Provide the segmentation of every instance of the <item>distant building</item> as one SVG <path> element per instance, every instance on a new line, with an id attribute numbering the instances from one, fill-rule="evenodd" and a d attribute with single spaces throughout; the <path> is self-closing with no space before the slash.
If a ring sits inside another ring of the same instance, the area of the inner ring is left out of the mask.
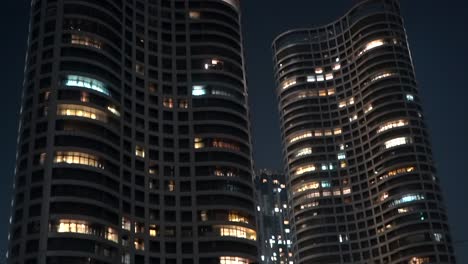
<path id="1" fill-rule="evenodd" d="M 255 183 L 257 191 L 258 203 L 257 211 L 258 215 L 258 224 L 261 260 L 261 263 L 268 264 L 292 264 L 292 255 L 291 251 L 292 241 L 290 237 L 290 231 L 288 212 L 288 196 L 286 187 L 284 174 L 267 170 L 260 170 L 255 177 Z"/>

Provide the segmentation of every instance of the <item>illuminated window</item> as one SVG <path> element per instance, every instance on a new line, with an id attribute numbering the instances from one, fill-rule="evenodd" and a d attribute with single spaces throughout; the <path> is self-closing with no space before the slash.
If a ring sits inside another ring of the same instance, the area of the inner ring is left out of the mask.
<path id="1" fill-rule="evenodd" d="M 330 182 L 328 181 L 322 181 L 321 184 L 322 188 L 330 188 L 331 186 Z"/>
<path id="2" fill-rule="evenodd" d="M 330 96 L 335 94 L 335 89 L 334 88 L 330 88 L 329 90 L 328 88 L 328 95 Z"/>
<path id="3" fill-rule="evenodd" d="M 319 206 L 319 202 L 315 201 L 316 202 L 308 203 L 300 206 L 302 207 L 300 207 L 303 211 L 303 209 L 312 208 L 310 207 L 315 207 Z"/>
<path id="4" fill-rule="evenodd" d="M 340 135 L 342 133 L 342 129 L 340 128 L 335 128 L 333 133 L 335 134 L 333 135 Z"/>
<path id="5" fill-rule="evenodd" d="M 366 44 L 365 48 L 357 55 L 360 56 L 366 52 L 370 50 L 381 46 L 385 44 L 384 40 L 380 39 L 381 40 L 375 40 L 370 42 Z"/>
<path id="6" fill-rule="evenodd" d="M 306 132 L 306 133 L 299 135 L 291 139 L 290 142 L 291 143 L 307 138 L 309 138 L 313 136 L 312 133 L 313 132 Z"/>
<path id="7" fill-rule="evenodd" d="M 143 147 L 137 145 L 136 147 L 135 145 L 135 155 L 139 157 L 144 158 L 145 156 L 145 151 Z"/>
<path id="8" fill-rule="evenodd" d="M 295 175 L 301 175 L 305 173 L 316 171 L 316 167 L 314 165 L 311 165 L 307 166 L 298 168 L 295 172 Z"/>
<path id="9" fill-rule="evenodd" d="M 108 106 L 107 108 L 110 112 L 119 117 L 120 117 L 120 112 L 116 110 L 118 109 L 115 108 L 115 106 Z"/>
<path id="10" fill-rule="evenodd" d="M 187 109 L 188 107 L 188 100 L 184 99 L 179 99 L 178 102 L 178 107 L 182 109 Z"/>
<path id="11" fill-rule="evenodd" d="M 408 144 L 411 143 L 411 139 L 406 137 L 400 137 L 398 138 L 394 138 L 396 139 L 389 140 L 384 143 L 385 144 L 385 148 L 387 149 L 402 145 Z"/>
<path id="12" fill-rule="evenodd" d="M 255 231 L 255 230 L 248 228 L 239 226 L 231 225 L 221 225 L 219 226 L 214 226 L 214 228 L 218 230 L 220 236 L 225 237 L 223 236 L 242 238 L 256 241 L 257 235 Z"/>
<path id="13" fill-rule="evenodd" d="M 79 45 L 101 49 L 102 47 L 102 42 L 100 41 L 86 36 L 78 35 L 73 34 L 71 37 L 71 44 Z"/>
<path id="14" fill-rule="evenodd" d="M 322 74 L 323 72 L 323 68 L 316 68 L 315 71 L 316 74 Z"/>
<path id="15" fill-rule="evenodd" d="M 333 73 L 329 73 L 325 75 L 325 79 L 328 80 L 332 80 L 334 77 Z"/>
<path id="16" fill-rule="evenodd" d="M 318 82 L 324 81 L 325 80 L 324 75 L 317 75 L 316 77 Z"/>
<path id="17" fill-rule="evenodd" d="M 108 118 L 108 115 L 103 111 L 90 107 L 80 105 L 66 104 L 59 104 L 57 107 L 57 115 L 62 116 L 71 116 L 87 118 L 100 121 L 107 122 Z"/>
<path id="18" fill-rule="evenodd" d="M 167 182 L 167 187 L 166 185 L 167 189 L 166 190 L 170 192 L 174 192 L 176 188 L 176 185 L 174 180 L 171 180 Z"/>
<path id="19" fill-rule="evenodd" d="M 122 229 L 130 231 L 131 229 L 131 223 L 130 219 L 126 218 L 127 217 L 122 217 Z"/>
<path id="20" fill-rule="evenodd" d="M 136 65 L 135 63 L 135 72 L 139 74 L 144 75 L 145 73 L 145 69 L 143 64 L 141 64 L 137 63 Z"/>
<path id="21" fill-rule="evenodd" d="M 219 264 L 249 264 L 251 263 L 250 260 L 249 260 L 245 258 L 229 256 L 222 256 L 221 255 Z"/>
<path id="22" fill-rule="evenodd" d="M 319 96 L 322 97 L 327 96 L 327 90 L 320 90 L 319 92 Z"/>
<path id="23" fill-rule="evenodd" d="M 373 106 L 371 105 L 367 105 L 369 106 L 365 107 L 364 112 L 366 114 L 371 111 L 373 110 Z"/>
<path id="24" fill-rule="evenodd" d="M 337 158 L 339 159 L 337 160 L 342 160 L 346 159 L 346 155 L 343 151 L 343 153 L 338 153 Z"/>
<path id="25" fill-rule="evenodd" d="M 201 13 L 197 11 L 190 11 L 189 13 L 189 17 L 192 19 L 200 19 L 201 15 Z"/>
<path id="26" fill-rule="evenodd" d="M 385 72 L 386 73 L 382 73 L 377 75 L 370 79 L 372 80 L 369 81 L 373 82 L 377 81 L 381 79 L 387 78 L 392 76 L 396 74 L 393 73 Z"/>
<path id="27" fill-rule="evenodd" d="M 282 87 L 282 89 L 286 89 L 290 87 L 291 86 L 296 84 L 296 80 L 294 79 L 290 79 L 292 80 L 287 80 L 283 82 Z"/>
<path id="28" fill-rule="evenodd" d="M 79 152 L 75 152 L 57 151 L 54 158 L 54 163 L 62 163 L 73 164 L 89 166 L 103 169 L 104 165 L 100 162 L 97 156 L 85 153 Z"/>
<path id="29" fill-rule="evenodd" d="M 145 249 L 144 244 L 144 240 L 142 239 L 135 239 L 134 244 L 136 250 L 140 250 L 143 251 Z"/>
<path id="30" fill-rule="evenodd" d="M 308 155 L 312 154 L 312 148 L 304 148 L 298 151 L 297 152 L 295 156 L 296 158 L 299 157 Z"/>
<path id="31" fill-rule="evenodd" d="M 415 169 L 415 167 L 411 166 L 409 167 L 399 168 L 388 172 L 388 173 L 379 177 L 379 181 L 401 174 L 413 172 Z"/>
<path id="32" fill-rule="evenodd" d="M 238 144 L 232 142 L 228 142 L 224 140 L 218 139 L 214 139 L 212 142 L 212 146 L 216 148 L 230 149 L 231 150 L 236 151 L 240 151 L 240 148 Z"/>
<path id="33" fill-rule="evenodd" d="M 408 194 L 406 195 L 405 195 L 401 198 L 397 200 L 395 200 L 389 204 L 389 207 L 397 206 L 401 204 L 408 203 L 410 202 L 423 200 L 425 199 L 424 195 L 418 194 Z"/>
<path id="34" fill-rule="evenodd" d="M 205 63 L 204 67 L 206 71 L 207 70 L 222 70 L 224 67 L 224 62 L 220 60 L 216 59 L 213 59 L 209 62 L 211 63 Z"/>
<path id="35" fill-rule="evenodd" d="M 232 211 L 230 212 L 229 213 L 228 218 L 230 222 L 238 222 L 248 224 L 249 222 L 247 217 L 240 215 L 238 212 Z"/>
<path id="36" fill-rule="evenodd" d="M 173 98 L 167 97 L 163 99 L 163 106 L 167 108 L 173 108 L 174 106 L 174 102 Z"/>
<path id="37" fill-rule="evenodd" d="M 200 217 L 201 221 L 208 221 L 208 216 L 207 211 L 201 211 L 200 213 Z"/>
<path id="38" fill-rule="evenodd" d="M 307 76 L 307 82 L 315 82 L 316 81 L 316 77 L 314 76 Z"/>
<path id="39" fill-rule="evenodd" d="M 158 236 L 158 229 L 156 225 L 150 225 L 149 228 L 149 234 L 151 237 L 155 237 Z"/>
<path id="40" fill-rule="evenodd" d="M 206 91 L 205 86 L 199 85 L 194 85 L 192 88 L 192 95 L 195 96 L 201 96 L 206 95 L 207 92 Z"/>
<path id="41" fill-rule="evenodd" d="M 346 195 L 351 193 L 351 188 L 349 187 L 343 189 L 343 194 Z"/>
<path id="42" fill-rule="evenodd" d="M 305 183 L 300 186 L 300 187 L 296 189 L 295 193 L 298 193 L 310 190 L 318 189 L 320 187 L 320 183 L 318 182 L 308 182 L 310 183 Z"/>
<path id="43" fill-rule="evenodd" d="M 91 225 L 88 221 L 75 220 L 61 219 L 56 226 L 53 226 L 53 232 L 64 233 L 72 233 L 81 234 L 94 235 L 98 235 L 110 241 L 118 243 L 118 234 L 116 230 L 112 228 L 108 227 L 99 227 L 96 225 Z"/>
<path id="44" fill-rule="evenodd" d="M 414 101 L 414 96 L 410 94 L 407 94 L 406 97 L 407 100 L 410 101 Z"/>
<path id="45" fill-rule="evenodd" d="M 430 259 L 427 257 L 414 257 L 407 263 L 410 264 L 426 264 L 430 263 Z"/>
<path id="46" fill-rule="evenodd" d="M 390 121 L 383 124 L 378 128 L 377 133 L 380 133 L 394 128 L 406 126 L 410 123 L 406 120 L 393 120 L 395 121 Z"/>
<path id="47" fill-rule="evenodd" d="M 110 94 L 109 90 L 105 87 L 104 83 L 94 79 L 82 76 L 74 75 L 68 75 L 65 81 L 65 85 L 71 87 L 77 87 L 89 89 L 106 95 L 109 96 Z"/>
<path id="48" fill-rule="evenodd" d="M 439 233 L 435 233 L 433 234 L 434 236 L 434 240 L 437 242 L 442 242 L 443 240 L 443 234 Z"/>

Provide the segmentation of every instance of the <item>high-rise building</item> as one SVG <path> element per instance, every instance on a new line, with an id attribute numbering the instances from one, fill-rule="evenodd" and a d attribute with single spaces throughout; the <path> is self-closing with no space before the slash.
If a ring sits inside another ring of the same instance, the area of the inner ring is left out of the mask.
<path id="1" fill-rule="evenodd" d="M 294 240 L 294 255 L 297 263 L 375 263 L 407 264 L 455 263 L 445 206 L 441 196 L 439 177 L 435 168 L 407 39 L 398 1 L 394 0 L 361 0 L 343 17 L 325 26 L 287 31 L 274 40 L 273 47 L 282 134 L 284 160 L 288 186 L 291 192 L 291 221 Z"/>
<path id="2" fill-rule="evenodd" d="M 8 263 L 15 264 L 193 264 L 242 264 L 257 263 L 258 257 L 254 187 L 252 176 L 250 127 L 241 30 L 240 1 L 231 0 L 33 0 L 31 4 L 31 19 L 19 132 L 15 186 L 9 241 Z"/>
<path id="3" fill-rule="evenodd" d="M 289 221 L 288 193 L 286 187 L 285 174 L 266 169 L 262 169 L 255 174 L 255 184 L 257 192 L 257 197 L 258 205 L 257 209 L 258 229 L 259 233 L 258 237 L 260 249 L 260 263 L 267 264 L 293 264 L 291 232 Z"/>

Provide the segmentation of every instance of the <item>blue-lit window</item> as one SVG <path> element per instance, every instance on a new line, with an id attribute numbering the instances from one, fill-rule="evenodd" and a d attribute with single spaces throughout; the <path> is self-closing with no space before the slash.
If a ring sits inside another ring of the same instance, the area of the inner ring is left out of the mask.
<path id="1" fill-rule="evenodd" d="M 395 206 L 402 204 L 411 202 L 416 201 L 424 200 L 425 198 L 423 195 L 419 194 L 408 194 L 406 195 L 405 195 L 399 199 L 398 200 L 394 200 L 390 205 L 390 207 Z"/>
<path id="2" fill-rule="evenodd" d="M 195 85 L 194 87 L 193 85 L 192 91 L 192 95 L 195 96 L 202 96 L 207 94 L 207 92 L 205 86 L 199 85 Z"/>
<path id="3" fill-rule="evenodd" d="M 77 87 L 84 88 L 96 91 L 103 94 L 110 96 L 110 93 L 103 82 L 90 78 L 82 76 L 74 75 L 68 75 L 65 81 L 65 85 L 71 87 Z"/>

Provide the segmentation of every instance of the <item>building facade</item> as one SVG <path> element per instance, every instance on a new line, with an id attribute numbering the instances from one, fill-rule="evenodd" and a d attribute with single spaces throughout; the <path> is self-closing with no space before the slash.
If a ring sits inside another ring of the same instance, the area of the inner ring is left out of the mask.
<path id="1" fill-rule="evenodd" d="M 288 193 L 286 187 L 285 174 L 264 169 L 257 172 L 255 176 L 255 184 L 257 192 L 257 200 L 258 204 L 257 211 L 258 229 L 259 233 L 258 237 L 260 245 L 260 257 L 261 263 L 268 264 L 293 264 L 291 231 L 289 223 L 289 218 Z"/>
<path id="2" fill-rule="evenodd" d="M 241 29 L 240 2 L 236 0 L 33 0 L 31 4 L 31 19 L 19 131 L 15 185 L 9 240 L 8 263 L 15 264 L 149 264 L 257 264 L 258 256 L 254 187 L 252 175 L 250 126 Z"/>
<path id="3" fill-rule="evenodd" d="M 332 23 L 321 27 L 288 31 L 274 40 L 273 48 L 282 132 L 284 161 L 288 187 L 291 191 L 291 222 L 294 239 L 294 255 L 296 263 L 381 263 L 404 264 L 455 263 L 448 223 L 424 118 L 412 61 L 398 1 L 394 0 L 361 0 L 345 15 Z"/>

